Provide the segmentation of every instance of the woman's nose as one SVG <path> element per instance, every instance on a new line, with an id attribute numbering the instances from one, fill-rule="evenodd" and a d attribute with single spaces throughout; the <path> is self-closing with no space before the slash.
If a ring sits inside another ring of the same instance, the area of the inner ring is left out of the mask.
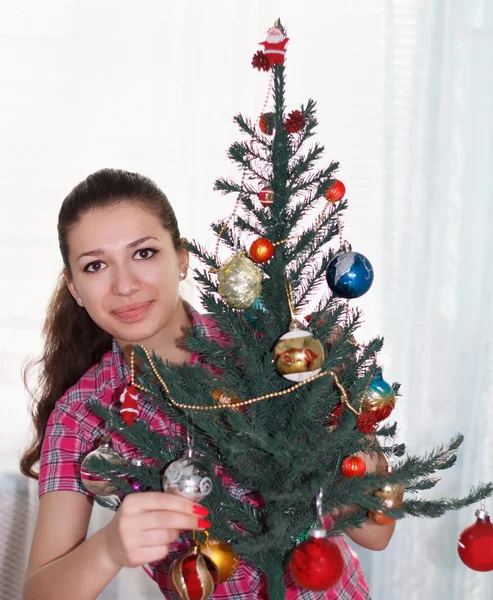
<path id="1" fill-rule="evenodd" d="M 129 268 L 123 266 L 114 268 L 113 290 L 112 290 L 115 295 L 130 296 L 140 289 L 139 281 L 138 280 Z"/>

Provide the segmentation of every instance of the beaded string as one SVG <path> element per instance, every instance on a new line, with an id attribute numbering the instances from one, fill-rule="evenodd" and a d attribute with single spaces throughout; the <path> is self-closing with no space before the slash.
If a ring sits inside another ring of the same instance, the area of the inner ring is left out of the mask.
<path id="1" fill-rule="evenodd" d="M 224 221 L 218 236 L 215 249 L 214 256 L 216 263 L 218 259 L 219 247 L 222 236 L 228 225 L 231 221 L 235 215 L 238 208 L 241 196 L 239 192 L 235 205 L 231 214 L 226 221 Z M 271 90 L 274 73 L 272 72 L 269 80 L 267 93 L 261 110 L 261 114 L 264 113 L 268 102 Z M 245 167 L 241 178 L 240 187 L 243 187 L 246 175 L 246 167 Z M 210 269 L 211 274 L 218 271 L 215 269 Z"/>
<path id="2" fill-rule="evenodd" d="M 351 406 L 346 390 L 340 383 L 338 376 L 334 371 L 324 371 L 317 374 L 284 390 L 266 394 L 245 400 L 236 402 L 230 405 L 226 404 L 221 404 L 213 406 L 190 405 L 177 402 L 171 395 L 170 391 L 166 383 L 157 370 L 153 361 L 146 347 L 140 346 L 146 356 L 152 371 L 158 381 L 166 393 L 171 404 L 176 407 L 183 409 L 206 411 L 211 411 L 229 409 L 236 409 L 241 406 L 247 406 L 262 401 L 286 395 L 316 380 L 329 375 L 333 377 L 337 387 L 341 392 L 344 404 L 353 412 L 358 415 L 361 414 Z M 134 370 L 134 356 L 135 350 L 132 348 L 131 363 L 131 378 L 133 382 L 135 377 Z M 135 387 L 144 392 L 151 393 L 148 389 L 143 386 L 134 383 Z"/>

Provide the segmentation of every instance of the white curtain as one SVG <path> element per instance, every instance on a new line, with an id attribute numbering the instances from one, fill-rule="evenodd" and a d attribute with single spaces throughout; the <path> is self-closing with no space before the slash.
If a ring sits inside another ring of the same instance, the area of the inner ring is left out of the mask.
<path id="1" fill-rule="evenodd" d="M 399 421 L 399 441 L 406 441 L 410 453 L 419 453 L 449 439 L 458 429 L 467 436 L 456 467 L 444 475 L 435 495 L 462 495 L 478 480 L 492 480 L 493 379 L 491 374 L 493 325 L 489 301 L 491 297 L 492 210 L 488 195 L 493 186 L 493 5 L 490 0 L 425 0 L 239 1 L 76 0 L 4 0 L 0 5 L 0 251 L 3 258 L 0 303 L 0 386 L 4 416 L 0 431 L 0 472 L 12 472 L 27 435 L 28 421 L 19 367 L 26 357 L 40 350 L 40 331 L 46 304 L 60 266 L 56 240 L 56 216 L 62 199 L 75 183 L 102 166 L 121 167 L 149 174 L 164 188 L 176 209 L 183 234 L 213 244 L 207 224 L 230 213 L 234 200 L 211 191 L 215 177 L 236 174 L 225 156 L 229 144 L 239 137 L 231 118 L 237 112 L 257 116 L 265 98 L 267 76 L 251 69 L 250 60 L 267 28 L 279 15 L 289 31 L 287 98 L 292 109 L 312 96 L 318 102 L 319 140 L 326 145 L 325 159 L 341 161 L 340 177 L 346 184 L 350 203 L 344 235 L 372 261 L 377 275 L 372 290 L 359 302 L 367 319 L 360 337 L 382 334 L 387 339 L 383 355 L 386 379 L 401 381 L 403 395 L 394 413 Z M 390 547 L 382 553 L 359 552 L 376 600 L 483 599 L 491 597 L 493 575 L 469 572 L 455 554 L 458 533 L 475 519 L 471 508 L 435 521 L 410 519 L 400 522 Z M 121 575 L 101 597 L 107 600 L 161 597 L 142 572 L 130 569 Z M 98 511 L 91 527 L 98 528 L 109 515 Z M 185 283 L 184 294 L 196 300 L 192 282 Z"/>

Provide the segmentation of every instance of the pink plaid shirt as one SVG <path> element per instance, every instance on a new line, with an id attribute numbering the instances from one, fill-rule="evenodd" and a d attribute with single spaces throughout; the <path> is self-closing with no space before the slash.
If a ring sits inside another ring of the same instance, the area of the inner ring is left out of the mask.
<path id="1" fill-rule="evenodd" d="M 80 466 L 85 456 L 94 449 L 105 430 L 105 424 L 89 409 L 88 401 L 96 398 L 104 405 L 118 411 L 120 407 L 119 396 L 122 390 L 130 381 L 130 372 L 119 347 L 114 340 L 112 349 L 101 358 L 100 362 L 87 371 L 77 384 L 70 388 L 58 402 L 48 421 L 40 461 L 39 495 L 49 492 L 63 490 L 74 491 L 93 497 L 82 485 L 80 477 Z M 342 536 L 332 538 L 341 550 L 345 561 L 344 571 L 337 585 L 322 593 L 309 592 L 297 586 L 288 569 L 285 574 L 286 600 L 365 600 L 370 598 L 368 587 L 356 556 Z M 238 572 L 226 582 L 218 586 L 212 597 L 216 600 L 251 600 L 268 598 L 265 577 L 248 562 L 242 559 Z M 175 598 L 169 586 L 167 572 L 172 561 L 186 552 L 189 546 L 188 536 L 182 535 L 170 548 L 169 556 L 145 569 L 159 586 L 165 598 Z M 140 418 L 150 425 L 152 429 L 164 435 L 177 433 L 179 428 L 140 393 L 139 402 Z M 139 452 L 115 432 L 111 435 L 115 450 L 126 460 L 139 456 Z M 206 334 L 212 338 L 216 335 L 211 317 L 199 314 L 191 307 L 187 306 L 193 325 L 203 327 Z M 192 354 L 190 363 L 202 363 L 199 354 Z"/>

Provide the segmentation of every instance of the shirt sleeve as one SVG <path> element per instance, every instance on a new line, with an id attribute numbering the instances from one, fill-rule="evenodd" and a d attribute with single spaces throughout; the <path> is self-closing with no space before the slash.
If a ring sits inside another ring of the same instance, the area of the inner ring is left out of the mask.
<path id="1" fill-rule="evenodd" d="M 97 445 L 93 436 L 89 438 L 87 429 L 81 426 L 81 417 L 72 412 L 70 408 L 62 404 L 61 406 L 56 406 L 48 421 L 41 452 L 40 462 L 38 492 L 40 496 L 45 493 L 53 491 L 75 491 L 90 497 L 95 497 L 82 484 L 80 474 L 81 463 L 84 459 Z"/>

